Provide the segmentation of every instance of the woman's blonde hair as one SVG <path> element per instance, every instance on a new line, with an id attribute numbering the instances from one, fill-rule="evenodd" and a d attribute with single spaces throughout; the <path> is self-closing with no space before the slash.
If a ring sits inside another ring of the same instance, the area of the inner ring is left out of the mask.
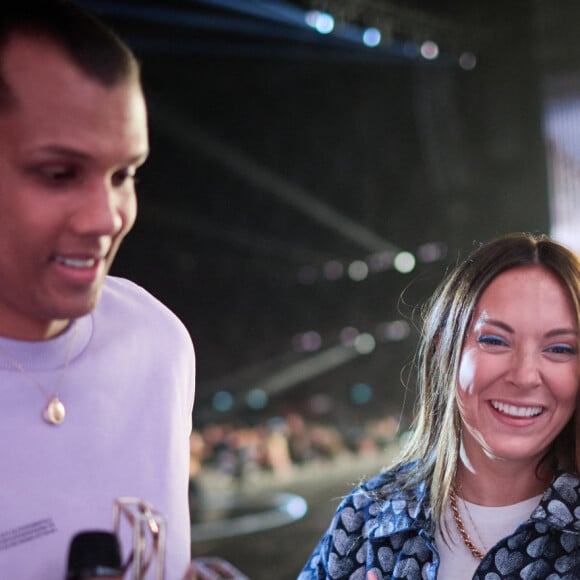
<path id="1" fill-rule="evenodd" d="M 427 481 L 434 523 L 440 521 L 454 482 L 458 462 L 461 428 L 456 396 L 456 382 L 463 345 L 478 300 L 487 287 L 499 274 L 513 268 L 528 265 L 540 265 L 554 274 L 568 291 L 580 325 L 580 260 L 571 250 L 543 235 L 518 233 L 507 235 L 480 246 L 444 280 L 426 305 L 424 311 L 422 332 L 417 354 L 417 381 L 418 395 L 412 432 L 395 466 L 414 461 L 416 465 L 397 484 L 397 488 L 408 488 Z M 572 419 L 555 440 L 553 448 L 554 460 L 564 469 L 575 471 L 575 433 Z"/>

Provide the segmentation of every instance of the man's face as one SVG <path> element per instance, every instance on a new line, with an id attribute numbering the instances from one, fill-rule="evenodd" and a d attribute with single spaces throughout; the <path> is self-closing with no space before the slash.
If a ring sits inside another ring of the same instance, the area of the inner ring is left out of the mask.
<path id="1" fill-rule="evenodd" d="M 128 80 L 109 89 L 85 76 L 60 49 L 47 40 L 17 35 L 11 39 L 5 51 L 1 67 L 17 101 L 15 108 L 0 112 L 0 335 L 31 340 L 48 338 L 61 331 L 71 319 L 86 314 L 94 308 L 99 298 L 105 277 L 121 242 L 133 225 L 136 217 L 135 173 L 148 154 L 146 107 L 137 81 Z"/>

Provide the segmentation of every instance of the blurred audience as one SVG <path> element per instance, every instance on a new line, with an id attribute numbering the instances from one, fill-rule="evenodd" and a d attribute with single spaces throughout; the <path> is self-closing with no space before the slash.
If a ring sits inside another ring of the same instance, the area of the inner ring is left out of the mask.
<path id="1" fill-rule="evenodd" d="M 190 471 L 191 482 L 190 486 L 192 521 L 199 506 L 202 491 L 199 479 L 203 474 L 222 477 L 233 489 L 239 489 L 249 480 L 253 480 L 257 477 L 268 477 L 282 480 L 298 469 L 304 469 L 311 465 L 334 461 L 338 458 L 364 454 L 379 454 L 400 436 L 399 418 L 391 414 L 379 420 L 371 420 L 356 427 L 341 431 L 336 426 L 307 420 L 298 413 L 291 412 L 283 416 L 271 418 L 253 426 L 230 423 L 212 423 L 192 433 L 190 443 L 191 466 Z"/>

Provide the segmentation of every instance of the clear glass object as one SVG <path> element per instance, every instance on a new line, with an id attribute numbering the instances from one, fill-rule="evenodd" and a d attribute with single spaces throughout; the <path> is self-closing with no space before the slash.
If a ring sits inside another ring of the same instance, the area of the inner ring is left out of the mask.
<path id="1" fill-rule="evenodd" d="M 126 528 L 131 532 L 132 545 L 127 552 L 122 545 L 124 553 L 128 554 L 124 566 L 124 578 L 136 580 L 164 580 L 166 535 L 166 525 L 165 518 L 149 503 L 141 499 L 130 497 L 120 497 L 115 499 L 113 507 L 113 523 L 115 533 L 119 539 L 128 536 Z"/>

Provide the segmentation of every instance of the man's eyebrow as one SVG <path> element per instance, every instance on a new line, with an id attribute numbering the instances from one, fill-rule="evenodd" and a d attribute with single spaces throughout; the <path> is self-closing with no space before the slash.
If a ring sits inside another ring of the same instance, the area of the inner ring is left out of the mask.
<path id="1" fill-rule="evenodd" d="M 38 147 L 31 149 L 32 152 L 39 153 L 45 153 L 64 156 L 77 158 L 82 159 L 87 159 L 91 156 L 81 150 L 71 147 L 60 145 L 43 145 Z"/>
<path id="2" fill-rule="evenodd" d="M 35 152 L 52 154 L 84 160 L 90 159 L 91 155 L 81 150 L 71 147 L 60 145 L 46 145 L 34 149 Z M 129 165 L 133 165 L 135 164 L 140 165 L 144 163 L 148 157 L 150 152 L 148 149 L 140 153 L 129 158 L 125 162 Z"/>

